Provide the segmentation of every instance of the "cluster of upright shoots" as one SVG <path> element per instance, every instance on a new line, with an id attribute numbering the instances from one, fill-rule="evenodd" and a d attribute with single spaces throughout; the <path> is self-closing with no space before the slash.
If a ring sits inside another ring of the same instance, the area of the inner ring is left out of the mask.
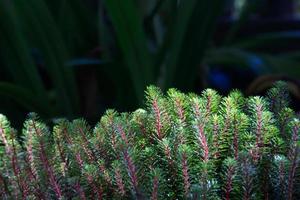
<path id="1" fill-rule="evenodd" d="M 0 199 L 153 199 L 213 199 L 239 200 L 264 199 L 300 199 L 300 147 L 299 140 L 300 124 L 299 117 L 288 105 L 288 93 L 285 82 L 278 82 L 268 93 L 266 97 L 244 97 L 241 92 L 234 90 L 226 97 L 222 97 L 213 90 L 207 88 L 200 96 L 193 94 L 184 94 L 174 89 L 170 89 L 165 96 L 157 87 L 149 86 L 146 92 L 146 109 L 139 109 L 132 113 L 118 113 L 109 109 L 93 129 L 82 119 L 71 121 L 63 119 L 56 120 L 52 131 L 34 114 L 30 114 L 24 125 L 21 135 L 12 128 L 5 116 L 0 115 Z"/>

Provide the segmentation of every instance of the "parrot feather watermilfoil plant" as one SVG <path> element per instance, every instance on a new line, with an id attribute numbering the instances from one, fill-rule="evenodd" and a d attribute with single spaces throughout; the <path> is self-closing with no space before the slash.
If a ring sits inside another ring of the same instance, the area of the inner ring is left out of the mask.
<path id="1" fill-rule="evenodd" d="M 278 82 L 268 93 L 266 97 L 245 97 L 241 92 L 234 90 L 227 97 L 223 97 L 213 90 L 207 89 L 199 96 L 195 94 L 184 94 L 175 89 L 171 89 L 164 95 L 158 87 L 150 86 L 146 92 L 146 106 L 131 113 L 120 113 L 109 109 L 93 129 L 82 119 L 73 120 L 57 119 L 52 131 L 38 118 L 37 114 L 30 114 L 24 124 L 23 134 L 17 134 L 5 116 L 0 115 L 0 199 L 152 199 L 202 199 L 207 200 L 224 199 L 228 200 L 285 199 L 291 200 L 300 198 L 299 186 L 300 182 L 300 143 L 299 139 L 300 125 L 299 116 L 289 106 L 289 98 L 287 86 L 284 82 Z"/>

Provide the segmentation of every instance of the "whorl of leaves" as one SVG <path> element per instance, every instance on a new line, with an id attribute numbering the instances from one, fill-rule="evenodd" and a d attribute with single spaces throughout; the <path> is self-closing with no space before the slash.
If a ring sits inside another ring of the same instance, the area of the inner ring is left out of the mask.
<path id="1" fill-rule="evenodd" d="M 0 199 L 174 199 L 202 199 L 206 200 L 225 199 L 240 199 L 244 200 L 259 199 L 300 199 L 300 169 L 300 150 L 299 143 L 300 121 L 295 113 L 289 106 L 288 94 L 285 83 L 279 82 L 268 92 L 267 97 L 245 97 L 241 92 L 234 90 L 226 97 L 221 97 L 215 90 L 207 89 L 200 95 L 182 93 L 175 89 L 170 89 L 165 96 L 159 88 L 150 85 L 146 92 L 146 106 L 131 113 L 119 113 L 113 110 L 107 110 L 95 127 L 91 128 L 85 120 L 81 119 L 70 121 L 63 119 L 56 119 L 52 131 L 33 113 L 28 116 L 21 134 L 17 134 L 5 116 L 0 115 Z"/>

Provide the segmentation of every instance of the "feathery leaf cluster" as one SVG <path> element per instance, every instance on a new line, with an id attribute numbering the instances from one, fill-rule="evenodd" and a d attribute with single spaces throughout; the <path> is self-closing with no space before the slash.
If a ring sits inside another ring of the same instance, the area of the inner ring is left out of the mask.
<path id="1" fill-rule="evenodd" d="M 4 115 L 0 115 L 0 199 L 7 199 L 171 199 L 227 199 L 241 199 L 245 200 L 258 199 L 299 199 L 300 169 L 300 146 L 299 142 L 300 122 L 299 118 L 288 105 L 288 94 L 284 82 L 278 82 L 266 97 L 245 97 L 238 91 L 233 91 L 226 97 L 221 97 L 215 90 L 207 89 L 199 96 L 195 94 L 184 94 L 174 89 L 170 89 L 165 96 L 157 87 L 149 86 L 146 92 L 146 107 L 130 113 L 120 113 L 109 109 L 93 129 L 82 119 L 71 121 L 60 119 L 56 120 L 52 131 L 34 114 L 30 114 L 24 124 L 23 133 L 18 135 Z"/>

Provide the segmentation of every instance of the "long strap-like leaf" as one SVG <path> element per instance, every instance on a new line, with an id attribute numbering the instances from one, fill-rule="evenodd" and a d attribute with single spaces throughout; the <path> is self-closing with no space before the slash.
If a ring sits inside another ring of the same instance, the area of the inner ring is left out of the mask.
<path id="1" fill-rule="evenodd" d="M 143 95 L 143 91 L 146 85 L 154 81 L 152 65 L 149 52 L 147 46 L 147 42 L 145 34 L 140 20 L 140 16 L 138 16 L 138 11 L 132 0 L 106 0 L 105 2 L 106 8 L 113 24 L 115 29 L 116 35 L 124 57 L 125 62 L 130 72 L 130 76 L 129 78 L 133 81 L 134 85 L 135 92 L 139 100 L 142 101 Z"/>

